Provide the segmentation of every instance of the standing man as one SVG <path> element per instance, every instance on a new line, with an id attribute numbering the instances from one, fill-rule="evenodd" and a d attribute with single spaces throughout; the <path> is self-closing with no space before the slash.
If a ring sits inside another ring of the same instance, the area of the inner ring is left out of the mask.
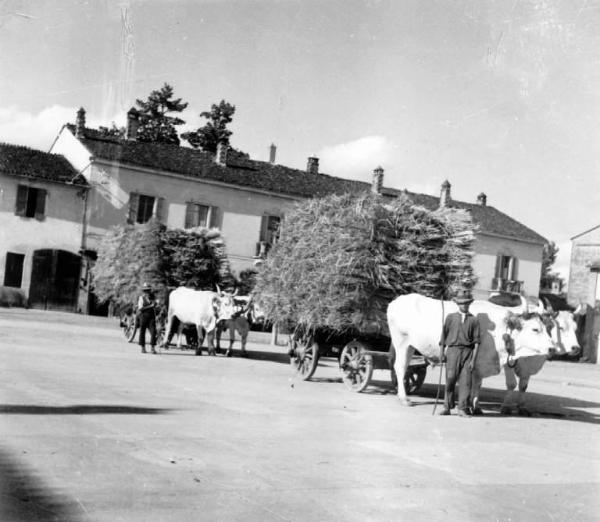
<path id="1" fill-rule="evenodd" d="M 155 348 L 156 342 L 156 332 L 155 297 L 149 284 L 145 282 L 142 288 L 142 294 L 138 300 L 138 308 L 140 324 L 139 341 L 142 353 L 147 353 L 145 347 L 145 339 L 146 329 L 148 329 L 150 333 L 151 353 L 156 354 Z"/>
<path id="2" fill-rule="evenodd" d="M 458 381 L 459 386 L 458 399 L 458 416 L 467 417 L 471 415 L 470 406 L 471 384 L 472 373 L 479 349 L 480 339 L 479 321 L 468 311 L 473 299 L 469 291 L 462 290 L 453 298 L 459 308 L 458 312 L 451 313 L 446 317 L 440 341 L 440 360 L 446 363 L 446 379 L 444 403 L 444 408 L 439 415 L 450 415 L 450 411 L 455 407 L 455 388 Z"/>

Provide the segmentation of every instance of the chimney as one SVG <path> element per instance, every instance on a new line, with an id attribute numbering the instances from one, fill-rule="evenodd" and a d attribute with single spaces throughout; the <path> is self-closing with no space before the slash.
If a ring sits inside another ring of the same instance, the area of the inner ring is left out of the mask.
<path id="1" fill-rule="evenodd" d="M 319 166 L 319 159 L 316 157 L 310 157 L 308 158 L 307 169 L 307 173 L 312 174 L 318 174 Z"/>
<path id="2" fill-rule="evenodd" d="M 226 141 L 222 140 L 217 143 L 216 159 L 216 163 L 222 166 L 226 166 L 227 162 L 227 154 L 229 145 Z"/>
<path id="3" fill-rule="evenodd" d="M 482 192 L 477 197 L 477 204 L 485 207 L 487 203 L 487 198 L 486 194 Z"/>
<path id="4" fill-rule="evenodd" d="M 78 138 L 83 138 L 84 136 L 85 127 L 86 123 L 85 118 L 85 111 L 82 106 L 77 112 L 76 122 L 75 127 L 75 136 Z"/>
<path id="5" fill-rule="evenodd" d="M 131 140 L 136 140 L 138 127 L 139 127 L 139 115 L 137 110 L 133 106 L 127 113 L 127 118 L 126 139 Z"/>
<path id="6" fill-rule="evenodd" d="M 377 194 L 381 194 L 381 190 L 383 185 L 384 169 L 379 165 L 373 172 L 372 181 L 372 185 L 371 189 L 372 193 Z"/>
<path id="7" fill-rule="evenodd" d="M 441 208 L 447 207 L 450 205 L 451 197 L 451 185 L 447 179 L 441 184 L 441 190 L 439 206 Z"/>
<path id="8" fill-rule="evenodd" d="M 275 163 L 276 155 L 276 148 L 275 144 L 272 143 L 270 146 L 269 161 L 272 165 L 273 164 Z"/>

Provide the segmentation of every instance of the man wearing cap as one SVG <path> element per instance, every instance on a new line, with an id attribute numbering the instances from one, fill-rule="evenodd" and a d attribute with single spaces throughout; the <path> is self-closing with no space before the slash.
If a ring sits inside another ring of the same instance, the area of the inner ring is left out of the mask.
<path id="1" fill-rule="evenodd" d="M 449 415 L 455 404 L 455 388 L 458 381 L 459 386 L 458 399 L 458 415 L 464 417 L 470 416 L 471 377 L 480 344 L 480 333 L 479 322 L 469 311 L 469 307 L 473 299 L 468 291 L 462 290 L 453 298 L 459 308 L 458 312 L 451 313 L 446 317 L 440 341 L 440 358 L 442 362 L 446 362 L 446 378 L 444 408 L 439 415 Z"/>
<path id="2" fill-rule="evenodd" d="M 146 329 L 148 329 L 150 333 L 151 353 L 156 354 L 155 348 L 156 342 L 156 328 L 155 305 L 155 299 L 150 286 L 147 282 L 143 284 L 142 293 L 138 300 L 138 308 L 140 324 L 139 341 L 142 353 L 146 353 L 145 345 Z"/>

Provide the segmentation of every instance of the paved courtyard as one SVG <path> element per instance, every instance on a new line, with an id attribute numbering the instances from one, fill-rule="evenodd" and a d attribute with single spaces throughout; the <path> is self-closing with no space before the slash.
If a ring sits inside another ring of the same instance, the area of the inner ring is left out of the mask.
<path id="1" fill-rule="evenodd" d="M 261 336 L 249 343 L 250 358 L 195 357 L 192 352 L 171 350 L 155 356 L 140 354 L 136 345 L 126 343 L 114 319 L 85 317 L 72 314 L 0 308 L 0 520 L 131 521 L 455 521 L 593 521 L 600 512 L 600 367 L 562 362 L 549 362 L 531 382 L 529 400 L 534 417 L 500 417 L 503 378 L 499 376 L 484 381 L 483 401 L 486 417 L 467 419 L 432 416 L 438 372 L 432 368 L 413 408 L 402 408 L 391 391 L 388 372 L 375 371 L 375 383 L 360 395 L 347 390 L 340 380 L 334 360 L 324 360 L 310 383 L 293 379 L 283 347 L 270 347 Z"/>

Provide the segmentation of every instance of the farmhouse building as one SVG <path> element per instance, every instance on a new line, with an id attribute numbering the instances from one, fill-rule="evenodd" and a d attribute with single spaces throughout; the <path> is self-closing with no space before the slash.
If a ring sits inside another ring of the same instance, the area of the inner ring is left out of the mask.
<path id="1" fill-rule="evenodd" d="M 78 173 L 64 157 L 14 145 L 0 144 L 0 273 L 3 295 L 20 293 L 34 308 L 76 310 L 80 281 L 80 252 L 84 236 L 83 215 L 88 187 L 86 180 Z"/>
<path id="2" fill-rule="evenodd" d="M 568 294 L 568 299 L 571 304 L 575 305 L 583 303 L 593 306 L 600 301 L 600 224 L 571 238 L 572 243 L 569 275 Z"/>
<path id="3" fill-rule="evenodd" d="M 534 295 L 538 294 L 544 238 L 488 204 L 483 193 L 474 204 L 452 200 L 450 183 L 445 182 L 438 197 L 383 187 L 383 168 L 374 169 L 372 184 L 334 177 L 320 172 L 318 158 L 308 157 L 306 170 L 292 169 L 276 163 L 274 145 L 270 152 L 270 161 L 257 161 L 222 144 L 215 155 L 186 147 L 163 144 L 137 142 L 137 115 L 132 109 L 128 116 L 127 136 L 121 138 L 107 135 L 85 126 L 85 111 L 79 109 L 75 125 L 64 125 L 47 156 L 57 161 L 61 154 L 70 164 L 64 179 L 77 180 L 88 196 L 84 199 L 75 196 L 74 183 L 66 184 L 73 194 L 68 205 L 65 201 L 62 212 L 70 212 L 73 230 L 52 233 L 70 243 L 69 248 L 52 244 L 52 248 L 81 254 L 81 285 L 89 285 L 88 271 L 104 233 L 113 226 L 127 223 L 144 223 L 153 217 L 171 228 L 218 227 L 225 239 L 231 266 L 235 273 L 254 266 L 257 260 L 265 256 L 276 239 L 279 221 L 297 201 L 329 194 L 375 190 L 390 198 L 406 195 L 419 205 L 434 209 L 441 205 L 463 208 L 470 212 L 478 228 L 474 262 L 478 283 L 474 290 L 476 298 L 486 298 L 493 289 Z M 88 292 L 81 292 L 78 311 L 90 311 Z M 16 196 L 2 201 L 5 209 L 14 209 Z M 42 231 L 37 229 L 28 241 L 34 245 Z M 6 267 L 6 253 L 0 252 L 3 262 Z M 31 264 L 22 272 L 31 273 Z M 28 291 L 29 287 L 24 280 L 23 290 Z"/>

